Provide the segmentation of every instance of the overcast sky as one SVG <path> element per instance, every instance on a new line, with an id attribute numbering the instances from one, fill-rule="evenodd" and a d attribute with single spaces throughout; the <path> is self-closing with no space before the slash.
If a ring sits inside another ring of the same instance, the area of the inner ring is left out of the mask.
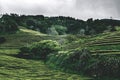
<path id="1" fill-rule="evenodd" d="M 83 20 L 90 18 L 108 18 L 112 17 L 115 18 L 120 19 L 120 9 L 119 11 L 120 7 L 120 0 L 0 0 L 0 13 L 10 13 L 27 14 L 32 14 L 52 16 L 69 16 L 81 19 L 85 19 Z"/>

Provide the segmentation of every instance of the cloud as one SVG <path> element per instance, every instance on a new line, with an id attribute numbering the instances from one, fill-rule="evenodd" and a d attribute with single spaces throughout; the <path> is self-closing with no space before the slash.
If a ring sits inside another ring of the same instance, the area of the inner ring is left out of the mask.
<path id="1" fill-rule="evenodd" d="M 50 14 L 59 14 L 61 10 L 62 9 L 68 6 L 69 5 L 69 1 L 71 0 L 63 0 L 65 1 L 61 0 L 33 0 L 35 1 L 31 0 L 14 0 L 14 3 L 13 0 L 1 0 L 2 8 L 3 12 L 11 13 L 12 12 L 20 13 L 29 14 L 43 14 L 41 13 Z"/>
<path id="2" fill-rule="evenodd" d="M 120 18 L 120 0 L 115 0 L 115 2 L 114 2 L 116 6 L 117 11 L 119 15 Z"/>
<path id="3" fill-rule="evenodd" d="M 28 14 L 38 14 L 42 15 L 41 14 L 49 16 L 71 16 L 77 18 L 85 19 L 93 17 L 94 18 L 110 18 L 112 16 L 114 18 L 119 18 L 120 16 L 119 14 L 120 12 L 119 10 L 120 8 L 119 4 L 120 2 L 119 0 L 0 0 L 0 9 L 1 13 L 11 13 Z"/>
<path id="4" fill-rule="evenodd" d="M 118 14 L 116 9 L 116 5 L 114 1 L 116 0 L 103 0 L 105 1 L 101 0 L 87 0 L 81 1 L 83 0 L 77 0 L 76 2 L 76 6 L 78 10 L 83 10 L 83 13 L 87 14 L 86 15 L 86 17 L 90 17 L 101 18 L 110 18 L 111 16 L 116 17 L 118 17 Z"/>

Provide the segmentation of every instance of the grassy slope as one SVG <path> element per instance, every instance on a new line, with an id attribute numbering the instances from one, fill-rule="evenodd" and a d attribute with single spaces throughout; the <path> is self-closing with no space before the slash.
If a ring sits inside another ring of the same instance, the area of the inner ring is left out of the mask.
<path id="1" fill-rule="evenodd" d="M 37 41 L 49 39 L 54 40 L 58 40 L 61 38 L 56 36 L 55 37 L 53 36 L 49 36 L 45 34 L 42 34 L 36 31 L 25 29 L 20 29 L 20 31 L 19 31 L 15 34 L 5 34 L 0 36 L 4 36 L 7 40 L 7 42 L 4 42 L 6 43 L 0 45 L 0 48 L 20 48 L 20 47 L 28 45 L 32 43 L 33 42 L 37 42 Z"/>
<path id="2" fill-rule="evenodd" d="M 116 32 L 105 34 L 107 35 L 101 36 L 104 38 L 100 39 L 96 39 L 95 41 L 88 42 L 87 44 L 87 48 L 93 53 L 99 53 L 103 55 L 109 55 L 107 54 L 112 55 L 120 55 L 120 31 L 116 31 Z"/>
<path id="3" fill-rule="evenodd" d="M 55 38 L 56 40 L 59 39 L 54 37 L 53 37 L 42 34 L 39 33 L 34 31 L 25 29 L 21 29 L 18 33 L 9 35 L 10 34 L 2 35 L 2 36 L 6 37 L 7 41 L 8 42 L 4 42 L 6 43 L 0 45 L 0 80 L 84 80 L 89 79 L 84 77 L 83 77 L 79 75 L 71 74 L 58 71 L 49 69 L 45 64 L 41 61 L 28 60 L 14 57 L 13 55 L 18 53 L 19 51 L 19 49 L 18 48 L 22 46 L 27 45 L 33 42 L 46 39 L 53 39 Z"/>
<path id="4" fill-rule="evenodd" d="M 67 50 L 75 49 L 79 49 L 84 47 L 85 49 L 85 47 L 91 51 L 91 53 L 95 54 L 98 53 L 103 54 L 101 55 L 106 54 L 108 55 L 109 53 L 110 55 L 113 54 L 119 55 L 120 53 L 120 30 L 117 31 L 113 32 L 105 33 L 90 37 L 87 37 L 83 39 L 80 39 L 65 46 L 65 48 L 69 48 Z"/>

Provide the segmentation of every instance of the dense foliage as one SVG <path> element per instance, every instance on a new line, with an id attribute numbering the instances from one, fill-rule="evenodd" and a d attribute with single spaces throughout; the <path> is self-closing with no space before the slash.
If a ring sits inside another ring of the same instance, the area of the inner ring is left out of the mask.
<path id="1" fill-rule="evenodd" d="M 114 55 L 108 56 L 93 55 L 86 49 L 81 50 L 65 51 L 58 51 L 60 50 L 60 46 L 59 45 L 56 41 L 49 40 L 45 40 L 43 41 L 37 42 L 27 47 L 24 47 L 20 48 L 20 54 L 19 52 L 18 56 L 24 58 L 37 59 L 46 60 L 47 62 L 50 66 L 59 67 L 67 71 L 71 70 L 72 71 L 85 74 L 96 77 L 107 76 L 119 77 L 120 69 L 120 60 L 119 56 Z M 76 41 L 80 38 L 76 37 L 80 34 L 83 38 L 84 36 L 85 35 L 92 35 L 102 33 L 107 31 L 108 32 L 116 31 L 116 26 L 120 26 L 120 21 L 118 20 L 109 19 L 93 20 L 92 18 L 85 21 L 68 17 L 58 16 L 60 17 L 46 17 L 42 15 L 38 15 L 34 16 L 30 15 L 26 16 L 25 15 L 9 14 L 11 15 L 4 14 L 0 20 L 0 33 L 8 33 L 15 32 L 18 30 L 18 26 L 23 26 L 30 29 L 39 31 L 43 33 L 46 33 L 50 35 L 58 35 L 71 34 L 66 37 L 66 38 L 68 41 L 66 42 L 71 43 L 72 41 Z M 2 43 L 6 40 L 5 39 L 4 37 L 0 37 L 0 43 Z M 77 44 L 75 45 L 69 45 L 71 46 L 76 46 L 76 45 L 80 46 L 82 44 Z M 77 34 L 76 36 L 70 35 L 72 34 Z M 62 38 L 61 40 L 61 44 L 63 44 Z M 98 47 L 101 48 L 105 48 L 105 46 L 103 47 Z M 113 47 L 116 49 L 116 47 L 112 46 Z M 64 47 L 62 46 L 62 48 L 66 48 Z M 97 48 L 96 46 L 94 49 Z M 77 47 L 73 48 L 75 49 Z M 83 42 L 85 41 L 80 41 Z"/>
<path id="2" fill-rule="evenodd" d="M 51 53 L 57 53 L 55 52 L 59 51 L 60 47 L 58 43 L 56 41 L 48 40 L 42 40 L 44 41 L 37 42 L 32 44 L 31 46 L 27 47 L 23 47 L 20 49 L 20 53 L 17 55 L 20 57 L 29 58 L 36 59 L 40 59 L 45 60 L 47 56 Z"/>
<path id="3" fill-rule="evenodd" d="M 5 42 L 6 41 L 5 37 L 0 37 L 0 44 Z"/>
<path id="4" fill-rule="evenodd" d="M 91 55 L 89 51 L 85 49 L 81 50 L 75 50 L 67 52 L 61 52 L 57 54 L 52 54 L 50 55 L 47 63 L 51 66 L 54 67 L 56 67 L 64 69 L 66 71 L 70 71 L 89 75 L 95 77 L 107 76 L 118 77 L 120 76 L 120 60 L 119 56 L 105 56 L 95 55 Z"/>
<path id="5" fill-rule="evenodd" d="M 94 34 L 98 34 L 103 32 L 107 30 L 108 31 L 113 31 L 117 30 L 115 28 L 115 26 L 119 26 L 120 25 L 119 21 L 120 22 L 119 20 L 105 19 L 98 20 L 97 18 L 97 20 L 89 19 L 86 21 L 81 20 L 72 18 L 70 17 L 61 17 L 63 16 L 55 17 L 45 17 L 41 19 L 41 17 L 33 16 L 24 16 L 24 21 L 21 23 L 23 23 L 27 22 L 27 26 L 26 24 L 25 26 L 31 29 L 38 30 L 44 33 L 47 33 L 48 29 L 48 28 L 53 27 L 53 25 L 57 25 L 59 26 L 54 26 L 55 28 L 58 32 L 60 34 L 66 33 L 69 34 L 80 34 L 82 29 L 83 31 L 84 29 L 84 34 L 89 35 Z M 59 27 L 62 26 L 64 27 Z M 65 27 L 67 28 L 64 28 Z M 62 29 L 64 30 L 61 30 Z"/>
<path id="6" fill-rule="evenodd" d="M 80 19 L 75 19 L 71 17 L 65 17 L 61 16 L 55 17 L 46 17 L 42 15 L 37 15 L 35 16 L 31 15 L 25 16 L 27 15 L 20 15 L 14 14 L 6 15 L 6 14 L 1 18 L 2 22 L 4 19 L 5 21 L 8 20 L 10 21 L 7 21 L 7 26 L 10 22 L 11 27 L 14 27 L 11 29 L 16 30 L 17 28 L 14 23 L 18 24 L 19 26 L 23 26 L 28 28 L 31 29 L 39 31 L 43 33 L 48 33 L 49 29 L 52 27 L 53 30 L 53 26 L 55 31 L 52 32 L 55 32 L 56 30 L 58 34 L 82 34 L 80 33 L 88 35 L 94 34 L 98 34 L 101 33 L 105 31 L 115 31 L 116 29 L 115 27 L 120 25 L 120 21 L 119 20 L 109 19 L 104 19 L 98 20 L 100 19 L 93 20 L 92 18 L 87 20 L 88 21 L 78 20 Z M 7 18 L 7 19 L 4 18 L 8 17 Z"/>
<path id="7" fill-rule="evenodd" d="M 12 33 L 17 31 L 18 30 L 18 26 L 16 20 L 13 18 L 17 16 L 13 15 L 10 15 L 12 16 L 5 14 L 7 15 L 3 15 L 1 19 L 0 17 L 0 33 Z"/>
<path id="8" fill-rule="evenodd" d="M 102 76 L 106 76 L 119 77 L 120 76 L 119 72 L 120 74 L 120 57 L 115 55 L 113 56 L 114 55 L 107 56 L 109 55 L 105 56 L 97 56 L 99 55 L 95 56 L 93 59 L 92 58 L 90 62 L 89 60 L 89 66 L 87 66 L 87 68 L 86 73 L 89 74 L 96 75 L 96 78 L 98 75 L 98 77 Z"/>

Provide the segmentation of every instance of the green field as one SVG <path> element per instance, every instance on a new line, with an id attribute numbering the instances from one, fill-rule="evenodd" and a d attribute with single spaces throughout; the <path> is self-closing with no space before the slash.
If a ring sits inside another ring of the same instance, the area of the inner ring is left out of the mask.
<path id="1" fill-rule="evenodd" d="M 8 34 L 0 35 L 6 38 L 6 42 L 2 44 L 0 44 L 0 80 L 93 80 L 92 78 L 76 74 L 69 73 L 58 70 L 52 69 L 49 66 L 49 64 L 45 64 L 44 62 L 40 60 L 36 60 L 24 59 L 14 56 L 20 52 L 19 49 L 20 48 L 24 46 L 29 46 L 31 43 L 36 42 L 43 40 L 54 40 L 58 41 L 62 39 L 67 39 L 66 36 L 52 36 L 40 33 L 39 32 L 23 28 L 22 28 L 15 34 Z M 63 49 L 63 52 L 65 52 L 73 50 L 79 50 L 83 48 L 87 48 L 91 53 L 93 56 L 97 54 L 105 56 L 108 55 L 120 55 L 120 32 L 118 31 L 111 33 L 105 33 L 94 36 L 80 37 L 77 38 L 73 41 L 65 45 L 61 45 Z M 66 59 L 67 58 L 69 54 L 68 53 L 66 54 L 61 54 L 59 55 L 64 57 L 62 57 L 58 57 L 56 61 L 53 62 L 59 62 L 56 64 L 60 64 L 63 59 L 64 58 Z M 109 79 L 110 78 L 103 78 L 98 80 L 120 80 L 117 78 L 118 79 L 113 78 Z"/>
<path id="2" fill-rule="evenodd" d="M 0 45 L 0 80 L 90 80 L 90 78 L 83 76 L 79 76 L 81 75 L 67 73 L 57 70 L 50 69 L 43 61 L 39 61 L 23 59 L 19 58 L 18 58 L 14 55 L 19 53 L 19 49 L 20 47 L 28 45 L 32 43 L 33 42 L 34 42 L 46 39 L 54 39 L 58 40 L 60 38 L 58 37 L 54 37 L 48 36 L 44 34 L 41 34 L 41 33 L 30 30 L 24 29 L 20 29 L 20 31 L 19 31 L 15 34 L 6 34 L 1 36 L 3 36 L 8 40 L 4 43 Z"/>

